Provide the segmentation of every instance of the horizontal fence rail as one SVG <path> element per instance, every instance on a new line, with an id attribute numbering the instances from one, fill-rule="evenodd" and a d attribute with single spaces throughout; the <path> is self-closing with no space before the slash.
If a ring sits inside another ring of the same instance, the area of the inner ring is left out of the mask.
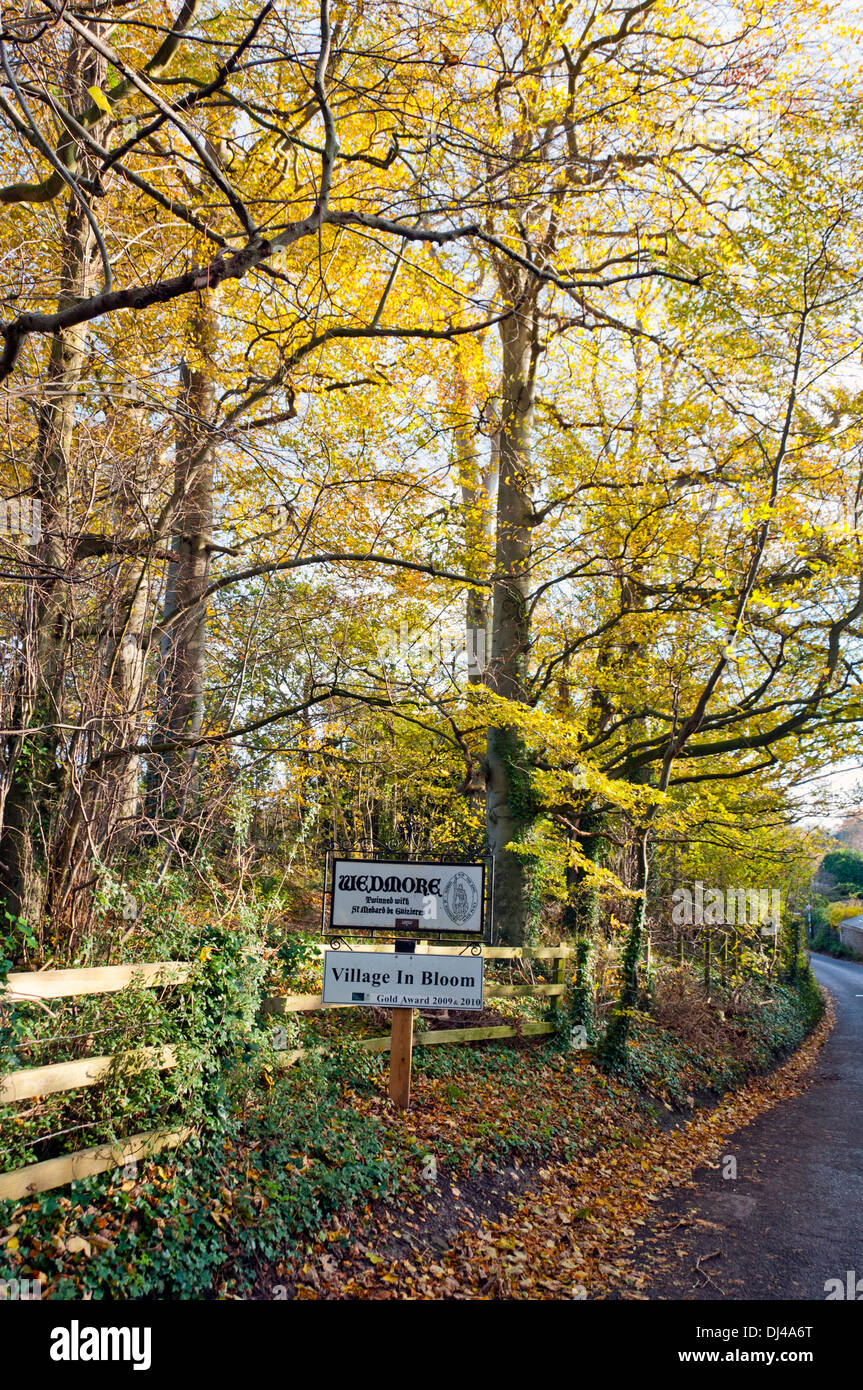
<path id="1" fill-rule="evenodd" d="M 143 1160 L 165 1149 L 177 1147 L 193 1134 L 190 1127 L 141 1133 L 112 1144 L 105 1144 L 34 1164 L 0 1175 L 0 1199 L 21 1200 L 35 1193 L 50 1190 L 84 1178 L 122 1167 L 129 1162 Z"/>
<path id="2" fill-rule="evenodd" d="M 115 1054 L 13 1071 L 0 1078 L 0 1103 L 8 1103 L 87 1087 L 97 1084 L 110 1070 L 116 1061 L 127 1063 L 136 1069 L 165 1070 L 175 1067 L 177 1063 L 175 1050 L 169 1046 L 161 1047 L 144 1047 L 128 1054 Z"/>
<path id="3" fill-rule="evenodd" d="M 0 1199 L 17 1200 L 113 1169 L 183 1143 L 193 1133 L 187 1126 L 138 1134 L 112 1144 L 104 1144 L 0 1174 Z M 112 993 L 134 986 L 152 988 L 187 982 L 195 969 L 190 962 L 159 962 L 76 969 L 10 973 L 0 999 L 15 1003 Z M 127 1052 L 14 1070 L 0 1077 L 0 1103 L 12 1103 L 94 1086 L 104 1079 L 116 1063 L 131 1069 L 169 1070 L 178 1064 L 175 1048 L 154 1046 Z M 556 947 L 482 947 L 484 959 L 558 961 L 556 983 L 505 985 L 491 981 L 484 985 L 485 998 L 547 997 L 556 1000 L 566 992 L 562 973 L 573 949 L 563 944 Z M 556 1030 L 554 1022 L 528 1022 L 506 1025 L 432 1029 L 414 1034 L 415 1046 L 447 1045 L 550 1035 Z M 274 996 L 263 1001 L 263 1012 L 275 1016 L 355 1005 L 325 1005 L 320 994 Z M 326 1052 L 326 1047 L 287 1050 L 278 1056 L 279 1068 L 287 1068 L 308 1054 Z M 390 1051 L 390 1036 L 357 1039 L 357 1047 L 374 1054 Z M 428 942 L 419 942 L 416 953 L 452 956 L 463 954 L 463 947 L 445 946 L 430 952 Z M 363 951 L 389 951 L 389 945 L 361 942 L 356 947 Z M 315 953 L 322 958 L 326 945 L 319 945 Z"/>
<path id="4" fill-rule="evenodd" d="M 334 1009 L 357 1008 L 356 1004 L 324 1004 L 320 993 L 304 995 L 274 996 L 263 1001 L 262 1008 L 265 1013 L 280 1015 L 297 1012 L 309 1012 L 324 1009 Z M 547 984 L 500 985 L 493 982 L 484 984 L 484 998 L 538 997 L 563 995 L 566 986 L 562 983 Z"/>
<path id="5" fill-rule="evenodd" d="M 137 964 L 8 974 L 6 990 L 0 990 L 0 998 L 4 997 L 12 1002 L 21 1002 L 118 992 L 133 984 L 148 988 L 184 982 L 190 977 L 192 966 L 184 962 L 158 962 Z"/>
<path id="6" fill-rule="evenodd" d="M 440 1044 L 464 1043 L 486 1040 L 503 1039 L 521 1036 L 533 1036 L 549 1034 L 555 1031 L 554 1023 L 526 1022 L 517 1027 L 506 1025 L 495 1025 L 487 1027 L 470 1027 L 455 1029 L 439 1029 L 422 1033 L 415 1033 L 413 1037 L 414 1045 L 426 1046 Z M 360 1047 L 371 1052 L 382 1053 L 389 1050 L 391 1039 L 387 1037 L 364 1039 L 359 1042 Z"/>

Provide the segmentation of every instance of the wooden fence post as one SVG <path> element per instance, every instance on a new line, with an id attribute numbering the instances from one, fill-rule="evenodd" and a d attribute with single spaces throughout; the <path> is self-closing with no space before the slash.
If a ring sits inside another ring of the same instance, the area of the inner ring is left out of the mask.
<path id="1" fill-rule="evenodd" d="M 565 986 L 566 982 L 566 977 L 567 957 L 562 953 L 557 962 L 554 974 L 554 983 Z M 563 1011 L 565 1004 L 565 992 L 554 997 L 554 1006 L 555 1016 L 559 1021 L 561 1009 Z"/>

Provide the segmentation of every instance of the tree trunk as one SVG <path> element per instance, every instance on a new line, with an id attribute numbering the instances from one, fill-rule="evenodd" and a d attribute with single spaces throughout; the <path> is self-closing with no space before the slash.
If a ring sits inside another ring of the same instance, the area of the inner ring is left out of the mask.
<path id="1" fill-rule="evenodd" d="M 206 603 L 203 596 L 209 580 L 213 517 L 215 383 L 211 366 L 216 329 L 214 297 L 209 291 L 199 299 L 198 311 L 191 320 L 194 366 L 184 361 L 180 369 L 180 391 L 177 409 L 174 494 L 177 522 L 172 548 L 178 558 L 169 562 L 164 608 L 159 681 L 157 738 L 184 740 L 199 735 L 203 729 L 206 640 Z M 187 810 L 199 800 L 197 749 L 178 749 L 151 760 L 148 781 L 154 810 L 174 821 L 179 832 Z"/>
<path id="2" fill-rule="evenodd" d="M 607 1065 L 613 1068 L 620 1066 L 625 1058 L 631 1022 L 631 1012 L 637 1007 L 639 986 L 638 973 L 645 931 L 646 905 L 649 874 L 650 831 L 648 826 L 642 826 L 637 829 L 636 840 L 635 887 L 639 894 L 634 903 L 633 918 L 623 955 L 622 970 L 623 978 L 620 998 L 607 1031 L 603 1046 L 603 1057 Z"/>
<path id="3" fill-rule="evenodd" d="M 142 731 L 144 693 L 146 681 L 147 647 L 153 585 L 149 563 L 143 559 L 121 567 L 118 576 L 120 596 L 115 619 L 106 637 L 103 666 L 107 700 L 111 701 L 111 735 L 118 745 L 134 745 Z M 105 839 L 127 841 L 132 837 L 139 816 L 141 757 L 133 752 L 122 761 L 107 794 L 105 818 Z"/>
<path id="4" fill-rule="evenodd" d="M 5 912 L 41 928 L 47 872 L 51 871 L 51 832 L 63 818 L 56 814 L 70 777 L 62 735 L 64 674 L 74 605 L 73 589 L 61 580 L 69 568 L 68 539 L 71 527 L 69 484 L 77 406 L 86 351 L 87 329 L 82 324 L 54 335 L 51 341 L 34 458 L 32 491 L 41 508 L 42 536 L 37 550 L 38 565 L 25 583 L 22 623 L 21 662 L 11 714 L 12 733 L 3 745 L 0 793 L 0 921 Z M 57 307 L 59 311 L 92 292 L 96 247 L 91 228 L 76 198 L 68 197 Z M 73 38 L 66 66 L 67 98 L 77 109 L 81 92 L 104 81 L 105 61 Z M 26 732 L 35 725 L 41 732 L 28 737 Z"/>
<path id="5" fill-rule="evenodd" d="M 531 468 L 531 443 L 537 338 L 535 314 L 531 311 L 517 311 L 501 325 L 502 369 L 499 479 L 497 513 L 495 571 L 499 577 L 494 587 L 491 655 L 486 682 L 495 693 L 520 703 L 526 699 L 526 673 L 530 639 L 528 599 L 533 507 Z M 525 863 L 512 849 L 533 818 L 530 769 L 521 738 L 514 727 L 503 725 L 489 728 L 487 735 L 486 770 L 487 789 L 486 810 L 488 843 L 495 860 L 494 881 L 494 915 L 496 938 L 507 944 L 521 944 L 525 937 L 527 910 Z"/>
<path id="6" fill-rule="evenodd" d="M 493 553 L 494 509 L 498 477 L 500 430 L 495 428 L 490 440 L 490 456 L 486 467 L 482 466 L 476 428 L 472 418 L 466 383 L 462 372 L 457 370 L 456 387 L 459 412 L 454 434 L 458 477 L 465 525 L 464 574 L 479 581 L 488 581 Z M 469 683 L 484 683 L 489 648 L 491 609 L 490 590 L 484 586 L 467 590 L 465 619 Z"/>

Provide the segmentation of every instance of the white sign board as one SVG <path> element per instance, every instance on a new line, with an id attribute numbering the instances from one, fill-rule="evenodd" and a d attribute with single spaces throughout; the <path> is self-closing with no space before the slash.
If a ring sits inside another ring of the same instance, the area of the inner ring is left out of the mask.
<path id="1" fill-rule="evenodd" d="M 444 932 L 481 935 L 483 930 L 484 894 L 484 866 L 434 863 L 396 863 L 357 859 L 337 859 L 333 862 L 331 928 L 378 931 L 409 937 L 419 931 Z"/>
<path id="2" fill-rule="evenodd" d="M 403 953 L 380 953 L 341 950 L 324 952 L 323 1004 L 348 1004 L 403 1008 L 450 1008 L 476 1011 L 483 1009 L 483 958 L 474 956 L 452 956 Z"/>

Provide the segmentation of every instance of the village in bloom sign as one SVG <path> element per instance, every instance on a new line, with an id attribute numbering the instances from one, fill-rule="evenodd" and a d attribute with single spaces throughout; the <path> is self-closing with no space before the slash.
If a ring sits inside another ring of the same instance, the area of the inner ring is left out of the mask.
<path id="1" fill-rule="evenodd" d="M 330 928 L 344 930 L 376 931 L 408 937 L 420 932 L 432 932 L 482 935 L 485 905 L 485 870 L 483 865 L 389 862 L 360 859 L 335 859 L 332 868 Z"/>
<path id="2" fill-rule="evenodd" d="M 325 952 L 322 1001 L 325 1005 L 348 1004 L 405 1009 L 415 1008 L 477 1010 L 483 1009 L 483 961 L 481 957 L 443 956 L 332 950 Z"/>

